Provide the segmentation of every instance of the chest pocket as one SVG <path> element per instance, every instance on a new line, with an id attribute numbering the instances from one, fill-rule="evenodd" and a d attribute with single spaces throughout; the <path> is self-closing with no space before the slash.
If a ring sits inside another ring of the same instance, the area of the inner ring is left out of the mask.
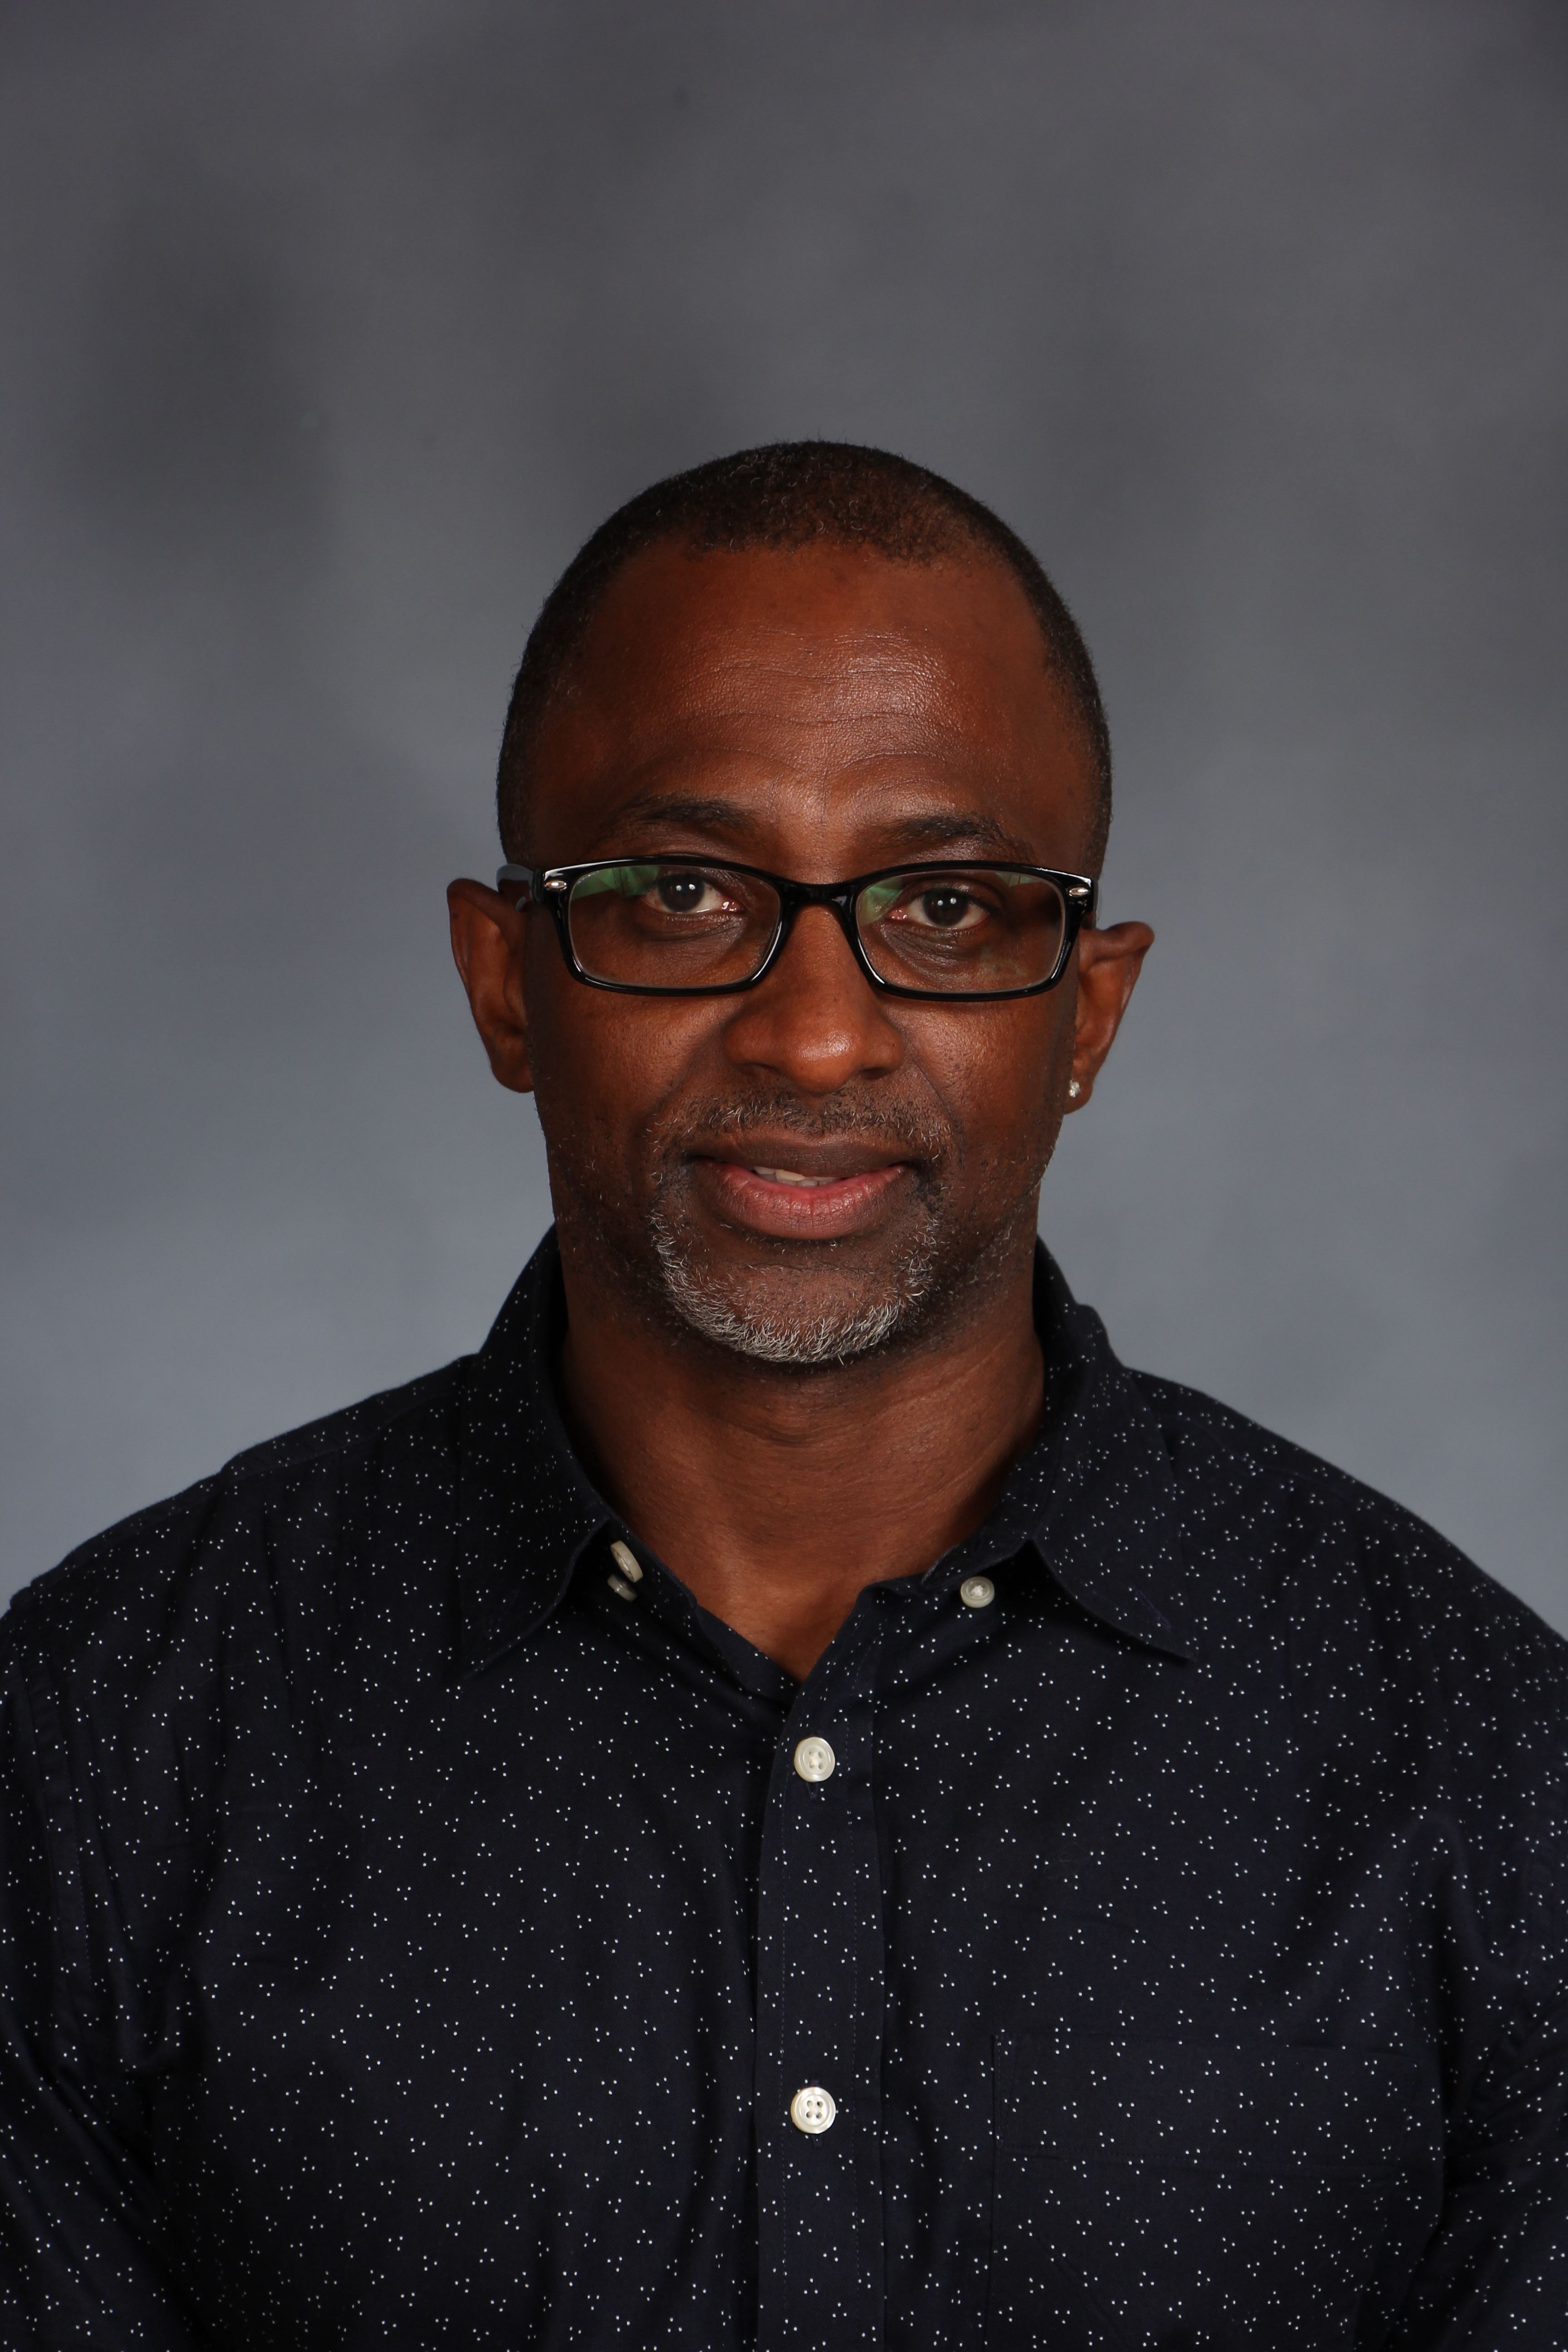
<path id="1" fill-rule="evenodd" d="M 1122 2040 L 1022 2035 L 998 2038 L 995 2053 L 996 2171 L 988 2343 L 994 2352 L 1126 2352 L 1126 2347 L 1338 2347 L 1375 2341 L 1439 2215 L 1443 2127 L 1436 2081 L 1421 2064 L 1389 2050 L 1253 2041 Z"/>

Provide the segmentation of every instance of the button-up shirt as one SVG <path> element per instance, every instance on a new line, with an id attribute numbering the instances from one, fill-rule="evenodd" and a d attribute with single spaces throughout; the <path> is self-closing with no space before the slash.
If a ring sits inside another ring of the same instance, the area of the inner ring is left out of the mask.
<path id="1" fill-rule="evenodd" d="M 1043 1424 L 984 1527 L 923 1573 L 870 1586 L 802 1684 L 706 1612 L 597 1495 L 572 1452 L 552 1385 L 564 1311 L 556 1251 L 545 1244 L 478 1356 L 241 1457 L 217 1476 L 99 1538 L 18 1598 L 4 1625 L 6 1865 L 0 1930 L 0 2339 L 6 2347 L 1547 2347 L 1568 2343 L 1568 1961 L 1563 1643 L 1405 1512 L 1208 1400 L 1125 1369 L 1043 1255 L 1036 1292 L 1047 1381 Z"/>

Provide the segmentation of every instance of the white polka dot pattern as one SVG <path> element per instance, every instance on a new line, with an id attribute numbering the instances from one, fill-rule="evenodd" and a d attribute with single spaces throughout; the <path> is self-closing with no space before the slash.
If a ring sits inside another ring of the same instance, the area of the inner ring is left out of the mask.
<path id="1" fill-rule="evenodd" d="M 559 1274 L 547 1243 L 479 1357 L 241 1457 L 219 1476 L 100 1538 L 19 1598 L 4 1624 L 6 1867 L 0 1896 L 0 2191 L 15 2210 L 0 2275 L 0 2340 L 172 2346 L 823 2347 L 1350 2347 L 1556 2346 L 1568 2305 L 1564 1644 L 1408 1515 L 1211 1402 L 1125 1370 L 1042 1256 L 1047 1417 L 986 1526 L 925 1575 L 871 1590 L 802 1687 L 709 1615 L 607 1510 L 573 1459 L 552 1398 Z"/>

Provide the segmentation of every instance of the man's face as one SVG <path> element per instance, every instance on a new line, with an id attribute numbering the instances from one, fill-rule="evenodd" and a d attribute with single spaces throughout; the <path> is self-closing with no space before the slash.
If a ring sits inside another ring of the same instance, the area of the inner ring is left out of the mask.
<path id="1" fill-rule="evenodd" d="M 800 1365 L 843 1360 L 984 1303 L 1033 1239 L 1038 1186 L 1058 1129 L 1086 1003 L 1078 969 L 1103 935 L 1088 935 L 1057 989 L 1016 1002 L 910 1002 L 873 989 L 828 909 L 805 908 L 763 982 L 742 995 L 676 999 L 604 993 L 570 976 L 548 914 L 490 907 L 487 982 L 458 952 L 498 1076 L 536 1091 L 563 1251 L 640 1308 L 754 1358 Z M 1095 812 L 1091 761 L 1068 704 L 1046 669 L 1037 623 L 1008 572 L 983 557 L 921 567 L 834 546 L 694 556 L 674 545 L 645 551 L 617 575 L 592 623 L 569 687 L 540 730 L 524 854 L 535 865 L 687 853 L 763 867 L 803 881 L 833 881 L 902 862 L 989 857 L 1082 871 Z M 1083 1082 L 1109 1045 L 1130 976 L 1102 1036 L 1078 1042 Z"/>

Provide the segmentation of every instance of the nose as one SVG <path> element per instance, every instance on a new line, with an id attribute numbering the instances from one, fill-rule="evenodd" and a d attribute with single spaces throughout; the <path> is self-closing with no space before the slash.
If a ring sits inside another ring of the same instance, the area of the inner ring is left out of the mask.
<path id="1" fill-rule="evenodd" d="M 737 998 L 724 1034 L 725 1053 L 737 1067 L 769 1074 L 805 1096 L 826 1097 L 856 1079 L 886 1075 L 904 1059 L 904 1042 L 881 997 L 862 971 L 831 908 L 803 908 L 775 964 L 757 988 Z"/>

